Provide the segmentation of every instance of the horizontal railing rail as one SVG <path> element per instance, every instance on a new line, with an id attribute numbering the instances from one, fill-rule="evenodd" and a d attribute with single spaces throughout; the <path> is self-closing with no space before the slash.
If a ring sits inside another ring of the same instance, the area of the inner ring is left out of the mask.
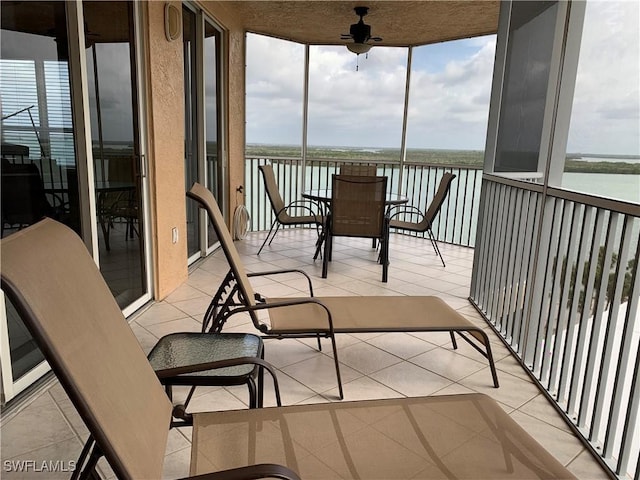
<path id="1" fill-rule="evenodd" d="M 573 428 L 608 469 L 620 478 L 639 478 L 638 461 L 640 453 L 640 319 L 638 313 L 640 294 L 638 267 L 640 252 L 640 206 L 553 188 L 544 191 L 542 186 L 485 174 L 481 205 L 479 237 L 476 247 L 470 298 Z"/>
<path id="2" fill-rule="evenodd" d="M 280 192 L 286 205 L 295 200 L 300 200 L 303 190 L 330 188 L 332 174 L 339 172 L 341 166 L 355 164 L 376 166 L 378 175 L 388 177 L 388 184 L 391 192 L 399 193 L 408 197 L 407 203 L 425 212 L 437 189 L 440 179 L 445 172 L 453 172 L 456 176 L 448 196 L 434 222 L 432 229 L 437 239 L 442 242 L 474 247 L 482 172 L 480 167 L 471 167 L 464 165 L 439 165 L 414 162 L 406 162 L 401 173 L 399 161 L 354 161 L 338 159 L 307 159 L 304 165 L 300 158 L 270 157 L 246 157 L 245 182 L 248 189 L 245 202 L 251 216 L 250 231 L 268 230 L 274 218 L 259 171 L 258 166 L 267 163 L 272 163 Z M 423 236 L 423 233 L 411 235 Z"/>

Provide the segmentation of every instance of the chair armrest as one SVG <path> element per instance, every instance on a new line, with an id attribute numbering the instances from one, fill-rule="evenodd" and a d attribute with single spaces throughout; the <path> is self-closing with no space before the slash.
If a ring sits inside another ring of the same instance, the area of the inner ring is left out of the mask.
<path id="1" fill-rule="evenodd" d="M 417 215 L 419 218 L 418 223 L 424 219 L 424 214 L 421 210 L 414 206 L 394 206 L 389 209 L 388 216 L 389 220 L 391 220 L 395 217 L 402 214 Z"/>
<path id="2" fill-rule="evenodd" d="M 327 306 L 316 298 L 308 297 L 310 298 L 293 298 L 290 300 L 283 300 L 278 302 L 268 303 L 261 303 L 249 306 L 239 307 L 229 314 L 228 318 L 237 313 L 261 310 L 273 308 L 280 308 L 305 304 L 314 303 L 322 307 L 327 312 L 328 328 L 329 332 L 333 335 L 334 329 L 332 317 L 331 313 Z M 257 328 L 264 333 L 269 333 L 267 326 L 264 324 L 260 324 Z"/>
<path id="3" fill-rule="evenodd" d="M 310 277 L 307 273 L 302 270 L 298 269 L 282 269 L 284 270 L 279 270 L 259 272 L 255 272 L 247 273 L 247 277 L 261 276 L 265 276 L 281 274 L 288 273 L 299 273 L 305 276 L 308 282 L 309 286 L 309 296 L 313 297 L 313 287 L 312 282 Z"/>
<path id="4" fill-rule="evenodd" d="M 300 208 L 308 211 L 311 215 L 315 217 L 319 223 L 324 215 L 324 210 L 320 204 L 311 200 L 295 200 L 287 205 L 281 209 L 276 213 L 276 218 L 283 212 L 291 208 Z M 320 214 L 315 210 L 309 206 L 305 205 L 306 203 L 313 205 L 316 209 L 320 210 Z"/>
<path id="5" fill-rule="evenodd" d="M 274 388 L 276 395 L 277 405 L 281 407 L 281 401 L 278 382 L 274 367 L 269 363 L 257 357 L 239 357 L 237 358 L 215 361 L 157 370 L 155 371 L 156 375 L 160 380 L 174 377 L 179 375 L 199 372 L 214 369 L 250 364 L 258 365 L 266 369 L 270 374 L 274 383 Z"/>
<path id="6" fill-rule="evenodd" d="M 257 464 L 211 473 L 188 477 L 188 479 L 199 480 L 255 480 L 265 478 L 275 478 L 283 480 L 301 480 L 299 476 L 292 470 L 284 466 L 275 464 Z"/>

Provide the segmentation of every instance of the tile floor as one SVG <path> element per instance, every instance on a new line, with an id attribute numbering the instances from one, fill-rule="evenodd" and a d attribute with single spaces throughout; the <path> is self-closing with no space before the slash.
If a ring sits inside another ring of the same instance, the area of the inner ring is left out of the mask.
<path id="1" fill-rule="evenodd" d="M 460 342 L 458 351 L 451 351 L 447 333 L 339 335 L 338 344 L 346 400 L 460 393 L 474 391 L 488 394 L 497 400 L 508 413 L 578 477 L 584 479 L 602 479 L 608 476 L 576 438 L 495 335 L 486 327 L 491 339 L 501 386 L 494 390 L 486 362 L 476 351 Z M 265 233 L 253 233 L 237 244 L 248 272 L 288 268 L 302 269 L 312 277 L 316 295 L 438 295 L 471 320 L 485 327 L 483 321 L 467 300 L 474 250 L 450 245 L 440 245 L 447 265 L 444 269 L 426 239 L 394 235 L 391 242 L 391 261 L 388 284 L 381 283 L 381 270 L 369 240 L 337 238 L 327 280 L 321 278 L 321 261 L 312 261 L 314 232 L 307 230 L 288 230 L 279 233 L 274 242 L 259 257 L 255 255 Z M 69 474 L 8 472 L 6 461 L 15 460 L 75 460 L 88 433 L 60 385 L 54 380 L 22 405 L 4 414 L 0 431 L 2 467 L 0 477 L 9 479 L 28 478 L 49 479 L 68 478 Z M 163 334 L 176 331 L 196 331 L 212 295 L 229 268 L 222 253 L 216 252 L 192 268 L 189 279 L 164 301 L 152 305 L 132 317 L 130 325 L 147 352 Z M 312 340 L 266 340 L 266 359 L 276 366 L 284 404 L 336 401 L 337 390 L 330 347 L 318 353 Z M 246 408 L 248 403 L 246 387 L 197 389 L 190 410 L 218 410 Z M 170 435 L 165 462 L 165 478 L 175 478 L 187 475 L 190 456 L 190 429 L 174 429 Z M 254 279 L 255 289 L 268 296 L 297 296 L 305 293 L 306 282 L 300 275 L 289 274 L 275 277 Z M 225 327 L 227 331 L 256 332 L 247 317 L 238 317 Z M 265 405 L 275 404 L 271 386 L 266 381 Z M 113 476 L 103 460 L 100 467 L 105 478 Z M 176 400 L 187 393 L 183 389 L 176 392 Z"/>

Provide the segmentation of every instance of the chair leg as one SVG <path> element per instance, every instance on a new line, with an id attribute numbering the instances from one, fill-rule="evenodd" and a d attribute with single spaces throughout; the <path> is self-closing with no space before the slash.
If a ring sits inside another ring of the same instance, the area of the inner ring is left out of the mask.
<path id="1" fill-rule="evenodd" d="M 252 409 L 258 408 L 260 401 L 259 403 L 258 393 L 254 379 L 250 376 L 247 380 L 247 385 L 249 393 L 249 408 Z M 262 368 L 259 369 L 262 371 Z"/>
<path id="2" fill-rule="evenodd" d="M 440 258 L 444 268 L 445 267 L 446 267 L 444 260 L 438 247 L 437 242 L 435 238 L 431 229 L 430 228 L 426 231 L 432 244 L 437 254 Z"/>
<path id="3" fill-rule="evenodd" d="M 332 237 L 330 233 L 327 233 L 325 240 L 324 251 L 323 263 L 322 270 L 322 278 L 327 278 L 328 264 L 331 257 L 331 249 Z"/>
<path id="4" fill-rule="evenodd" d="M 452 343 L 452 345 L 453 349 L 457 349 L 457 342 L 455 338 L 454 332 L 452 331 L 450 331 L 450 336 Z"/>
<path id="5" fill-rule="evenodd" d="M 260 254 L 262 250 L 270 236 L 273 230 L 273 228 L 276 224 L 277 222 L 277 218 L 272 224 L 270 229 L 261 246 L 257 254 L 258 255 Z"/>
<path id="6" fill-rule="evenodd" d="M 257 404 L 258 408 L 262 408 L 264 404 L 264 368 L 260 366 L 258 374 L 258 395 Z M 264 361 L 264 347 L 261 352 L 260 358 Z"/>
<path id="7" fill-rule="evenodd" d="M 318 236 L 318 238 L 316 244 L 316 249 L 314 255 L 313 260 L 316 260 L 319 255 L 322 259 L 322 254 L 321 250 L 322 250 L 323 243 L 325 239 L 324 227 L 316 225 Z"/>
<path id="8" fill-rule="evenodd" d="M 340 400 L 344 399 L 342 382 L 341 381 L 341 377 L 337 352 L 337 347 L 334 334 L 330 336 L 331 339 L 334 357 L 335 368 L 339 392 L 339 396 Z"/>

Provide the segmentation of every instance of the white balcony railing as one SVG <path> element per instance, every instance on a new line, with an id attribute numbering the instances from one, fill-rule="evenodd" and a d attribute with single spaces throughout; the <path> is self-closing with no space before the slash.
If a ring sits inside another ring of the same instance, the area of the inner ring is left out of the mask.
<path id="1" fill-rule="evenodd" d="M 620 478 L 638 478 L 638 459 L 640 448 L 640 319 L 638 313 L 640 282 L 638 275 L 640 206 L 551 188 L 544 192 L 542 186 L 493 176 L 484 175 L 479 236 L 476 246 L 470 298 L 576 432 L 581 435 L 598 459 Z"/>
<path id="2" fill-rule="evenodd" d="M 544 187 L 533 174 L 505 176 L 482 175 L 481 170 L 465 167 L 405 163 L 401 172 L 398 162 L 369 162 L 377 166 L 379 175 L 387 175 L 393 190 L 407 195 L 411 204 L 425 211 L 444 171 L 452 171 L 457 177 L 434 228 L 438 240 L 475 248 L 473 277 L 469 298 L 500 336 L 569 424 L 606 468 L 619 478 L 638 479 L 640 447 L 640 279 L 638 272 L 640 249 L 640 205 Z M 280 190 L 286 203 L 299 198 L 303 189 L 328 188 L 332 172 L 337 172 L 344 160 L 307 160 L 303 174 L 300 159 L 268 158 L 274 166 Z M 273 218 L 257 167 L 266 158 L 246 158 L 247 205 L 252 217 L 251 230 L 267 230 Z"/>

